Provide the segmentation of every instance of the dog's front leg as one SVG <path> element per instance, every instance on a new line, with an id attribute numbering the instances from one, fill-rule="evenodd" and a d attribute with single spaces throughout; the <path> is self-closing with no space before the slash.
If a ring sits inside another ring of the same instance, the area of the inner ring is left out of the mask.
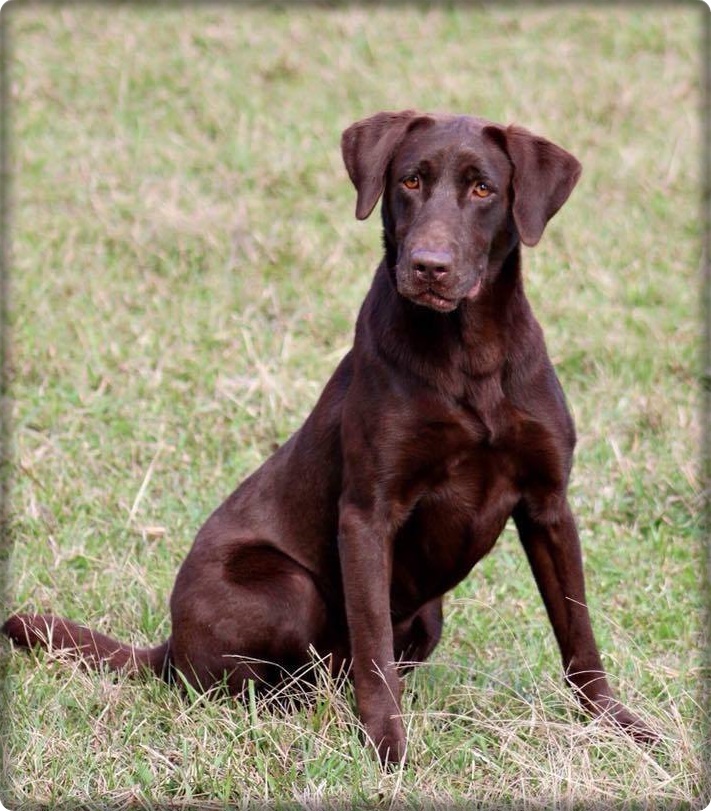
<path id="1" fill-rule="evenodd" d="M 535 514 L 523 503 L 516 509 L 513 517 L 550 619 L 561 653 L 566 679 L 574 690 L 584 708 L 594 716 L 600 716 L 622 728 L 640 742 L 649 743 L 658 740 L 658 735 L 615 698 L 609 686 L 594 636 L 586 602 L 581 549 L 576 525 L 566 499 L 552 514 Z"/>
<path id="2" fill-rule="evenodd" d="M 405 731 L 400 715 L 400 682 L 394 663 L 393 629 L 390 608 L 390 588 L 392 572 L 392 535 L 385 521 L 375 516 L 375 511 L 358 506 L 345 495 L 341 499 L 339 517 L 339 549 L 351 650 L 356 701 L 361 719 L 383 763 L 402 761 L 405 751 Z"/>

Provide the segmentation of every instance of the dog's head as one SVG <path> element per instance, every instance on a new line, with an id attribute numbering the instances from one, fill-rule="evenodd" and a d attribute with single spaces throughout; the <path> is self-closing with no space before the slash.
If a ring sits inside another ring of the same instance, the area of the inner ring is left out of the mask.
<path id="1" fill-rule="evenodd" d="M 369 216 L 382 193 L 386 249 L 401 296 L 440 312 L 454 311 L 463 300 L 477 298 L 519 240 L 530 247 L 538 242 L 548 221 L 565 202 L 579 178 L 581 166 L 573 156 L 556 145 L 517 126 L 504 127 L 475 117 L 420 114 L 409 111 L 380 113 L 352 125 L 342 133 L 343 160 L 357 192 L 356 216 L 361 220 Z"/>

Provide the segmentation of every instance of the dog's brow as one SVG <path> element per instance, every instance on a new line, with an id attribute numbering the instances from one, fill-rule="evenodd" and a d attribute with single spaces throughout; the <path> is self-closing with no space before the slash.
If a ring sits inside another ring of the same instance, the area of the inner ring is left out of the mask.
<path id="1" fill-rule="evenodd" d="M 429 176 L 433 174 L 434 165 L 432 161 L 428 159 L 421 159 L 417 164 L 417 170 L 421 175 L 425 176 Z"/>
<path id="2" fill-rule="evenodd" d="M 484 171 L 486 167 L 486 161 L 482 159 L 482 156 L 472 149 L 461 149 L 456 153 L 455 158 L 457 168 L 461 171 L 471 170 L 478 171 Z"/>
<path id="3" fill-rule="evenodd" d="M 401 161 L 395 167 L 395 174 L 399 179 L 409 174 L 417 174 L 425 178 L 431 177 L 436 171 L 436 163 L 426 158 L 419 158 L 415 156 L 404 155 Z"/>

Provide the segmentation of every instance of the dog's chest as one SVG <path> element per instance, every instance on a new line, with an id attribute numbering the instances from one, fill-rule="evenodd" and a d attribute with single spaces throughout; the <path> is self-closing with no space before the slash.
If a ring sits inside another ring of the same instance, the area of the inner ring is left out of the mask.
<path id="1" fill-rule="evenodd" d="M 393 609 L 405 615 L 430 599 L 449 590 L 465 577 L 476 563 L 492 549 L 520 497 L 515 466 L 508 455 L 499 453 L 485 442 L 462 446 L 458 452 L 445 455 L 433 461 L 429 475 L 420 479 L 418 497 L 406 520 L 395 537 L 393 571 Z"/>
<path id="2" fill-rule="evenodd" d="M 395 476 L 401 478 L 405 484 L 417 485 L 430 492 L 455 483 L 459 480 L 491 479 L 491 467 L 500 470 L 509 467 L 515 456 L 516 439 L 520 432 L 521 420 L 516 410 L 499 390 L 488 397 L 463 396 L 443 403 L 422 398 L 407 420 L 390 434 L 398 444 L 397 453 L 387 454 L 393 462 Z"/>
<path id="3" fill-rule="evenodd" d="M 399 574 L 394 580 L 401 594 L 392 596 L 396 603 L 409 607 L 449 589 L 466 576 L 476 562 L 491 550 L 521 496 L 521 463 L 516 449 L 520 425 L 515 409 L 504 400 L 500 400 L 497 409 L 485 414 L 472 407 L 459 407 L 440 413 L 440 419 L 423 422 L 413 434 L 415 441 L 402 451 L 410 457 L 407 466 L 398 464 L 397 481 L 392 482 L 400 502 L 409 502 L 412 507 L 395 540 L 394 565 Z"/>
<path id="4" fill-rule="evenodd" d="M 520 474 L 520 466 L 515 447 L 516 427 L 501 414 L 484 414 L 471 410 L 462 413 L 457 421 L 430 427 L 420 432 L 420 463 L 415 472 L 419 480 L 410 484 L 419 490 L 417 502 L 421 517 L 425 513 L 436 521 L 447 522 L 446 516 L 463 516 L 468 524 L 479 528 L 478 534 L 488 535 L 490 526 L 498 526 L 509 514 L 519 497 L 518 483 Z"/>

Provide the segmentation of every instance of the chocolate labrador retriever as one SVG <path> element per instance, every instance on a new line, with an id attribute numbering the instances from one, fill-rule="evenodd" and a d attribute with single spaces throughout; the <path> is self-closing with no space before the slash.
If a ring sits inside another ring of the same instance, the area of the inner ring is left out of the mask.
<path id="1" fill-rule="evenodd" d="M 406 741 L 400 710 L 398 663 L 426 660 L 438 642 L 442 626 L 442 598 L 491 550 L 509 518 L 513 517 L 559 644 L 566 678 L 587 711 L 625 729 L 638 741 L 654 741 L 656 734 L 615 699 L 606 679 L 587 610 L 579 538 L 566 495 L 575 439 L 572 419 L 523 288 L 519 245 L 534 246 L 577 182 L 582 167 L 570 153 L 518 126 L 503 127 L 477 117 L 383 112 L 351 125 L 342 135 L 342 157 L 357 192 L 356 217 L 366 219 L 381 196 L 385 252 L 357 320 L 353 349 L 342 359 L 305 424 L 206 520 L 178 573 L 171 599 L 172 636 L 157 648 L 139 649 L 52 615 L 13 615 L 2 629 L 18 645 L 65 649 L 94 665 L 180 675 L 199 690 L 222 684 L 238 695 L 249 678 L 268 684 L 309 662 L 309 647 L 330 658 L 334 672 L 351 663 L 358 709 L 367 732 L 384 762 L 403 759 Z"/>

